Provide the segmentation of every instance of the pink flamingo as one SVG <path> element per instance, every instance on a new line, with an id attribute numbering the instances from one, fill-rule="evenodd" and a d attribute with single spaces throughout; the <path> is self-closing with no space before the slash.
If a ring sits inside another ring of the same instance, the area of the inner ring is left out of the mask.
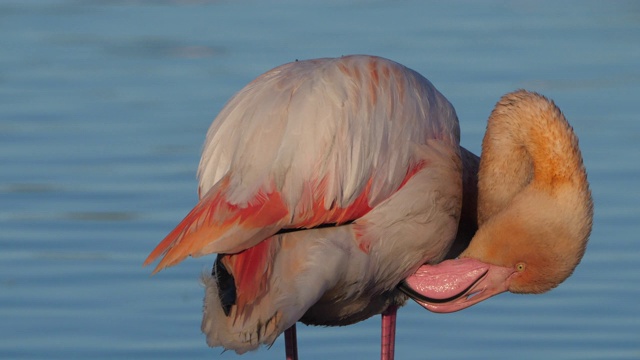
<path id="1" fill-rule="evenodd" d="M 503 291 L 540 294 L 564 282 L 582 258 L 592 223 L 592 200 L 576 137 L 557 106 L 542 96 L 522 90 L 508 94 L 499 101 L 489 119 L 481 160 L 459 145 L 459 125 L 454 108 L 429 81 L 416 72 L 391 61 L 372 56 L 350 56 L 338 58 L 298 61 L 277 67 L 251 82 L 228 102 L 210 127 L 199 168 L 199 203 L 147 258 L 146 265 L 163 256 L 154 273 L 190 257 L 218 253 L 212 274 L 203 276 L 206 291 L 202 329 L 210 346 L 220 346 L 241 353 L 271 344 L 284 331 L 288 359 L 296 359 L 295 322 L 318 325 L 348 325 L 382 313 L 382 359 L 393 359 L 396 309 L 410 297 L 431 311 L 446 312 L 457 311 Z"/>

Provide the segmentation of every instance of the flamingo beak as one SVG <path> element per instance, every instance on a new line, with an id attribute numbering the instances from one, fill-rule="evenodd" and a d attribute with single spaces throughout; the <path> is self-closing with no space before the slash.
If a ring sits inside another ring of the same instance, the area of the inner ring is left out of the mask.
<path id="1" fill-rule="evenodd" d="M 513 268 L 503 267 L 484 263 L 478 260 L 469 258 L 448 260 L 436 265 L 423 265 L 415 273 L 404 280 L 399 286 L 400 290 L 404 292 L 419 304 L 432 312 L 447 313 L 458 311 L 469 307 L 493 296 L 508 290 L 511 276 L 517 271 Z"/>

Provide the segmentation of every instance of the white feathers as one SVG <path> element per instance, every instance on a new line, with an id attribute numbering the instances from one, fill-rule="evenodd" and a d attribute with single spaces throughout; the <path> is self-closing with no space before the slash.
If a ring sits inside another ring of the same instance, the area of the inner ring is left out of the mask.
<path id="1" fill-rule="evenodd" d="M 261 189 L 272 189 L 282 193 L 289 209 L 304 208 L 312 195 L 324 200 L 325 209 L 335 206 L 347 207 L 369 186 L 369 204 L 373 206 L 386 198 L 399 187 L 411 165 L 416 164 L 412 152 L 412 144 L 423 144 L 433 137 L 457 146 L 459 133 L 455 112 L 446 99 L 421 75 L 389 60 L 366 56 L 351 56 L 342 58 L 301 61 L 283 65 L 259 77 L 234 96 L 221 111 L 209 130 L 199 169 L 201 196 L 227 173 L 231 180 L 226 199 L 231 203 L 243 205 Z"/>

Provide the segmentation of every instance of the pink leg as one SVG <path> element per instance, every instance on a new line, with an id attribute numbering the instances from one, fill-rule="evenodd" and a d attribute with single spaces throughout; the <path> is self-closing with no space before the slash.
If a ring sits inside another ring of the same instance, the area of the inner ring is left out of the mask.
<path id="1" fill-rule="evenodd" d="M 397 306 L 393 305 L 387 308 L 382 314 L 382 325 L 381 348 L 381 360 L 394 360 L 395 342 L 396 318 Z"/>
<path id="2" fill-rule="evenodd" d="M 294 323 L 291 327 L 285 330 L 285 340 L 286 360 L 298 360 L 297 340 L 296 329 L 296 324 Z"/>

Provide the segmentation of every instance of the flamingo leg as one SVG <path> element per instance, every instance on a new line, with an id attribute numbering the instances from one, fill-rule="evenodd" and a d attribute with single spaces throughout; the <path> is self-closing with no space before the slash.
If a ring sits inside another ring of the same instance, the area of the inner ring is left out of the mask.
<path id="1" fill-rule="evenodd" d="M 296 327 L 295 322 L 291 327 L 285 330 L 285 342 L 286 360 L 298 360 L 297 340 Z"/>
<path id="2" fill-rule="evenodd" d="M 398 306 L 393 305 L 387 308 L 382 314 L 381 354 L 381 360 L 394 360 L 395 342 L 396 321 L 396 317 Z"/>

